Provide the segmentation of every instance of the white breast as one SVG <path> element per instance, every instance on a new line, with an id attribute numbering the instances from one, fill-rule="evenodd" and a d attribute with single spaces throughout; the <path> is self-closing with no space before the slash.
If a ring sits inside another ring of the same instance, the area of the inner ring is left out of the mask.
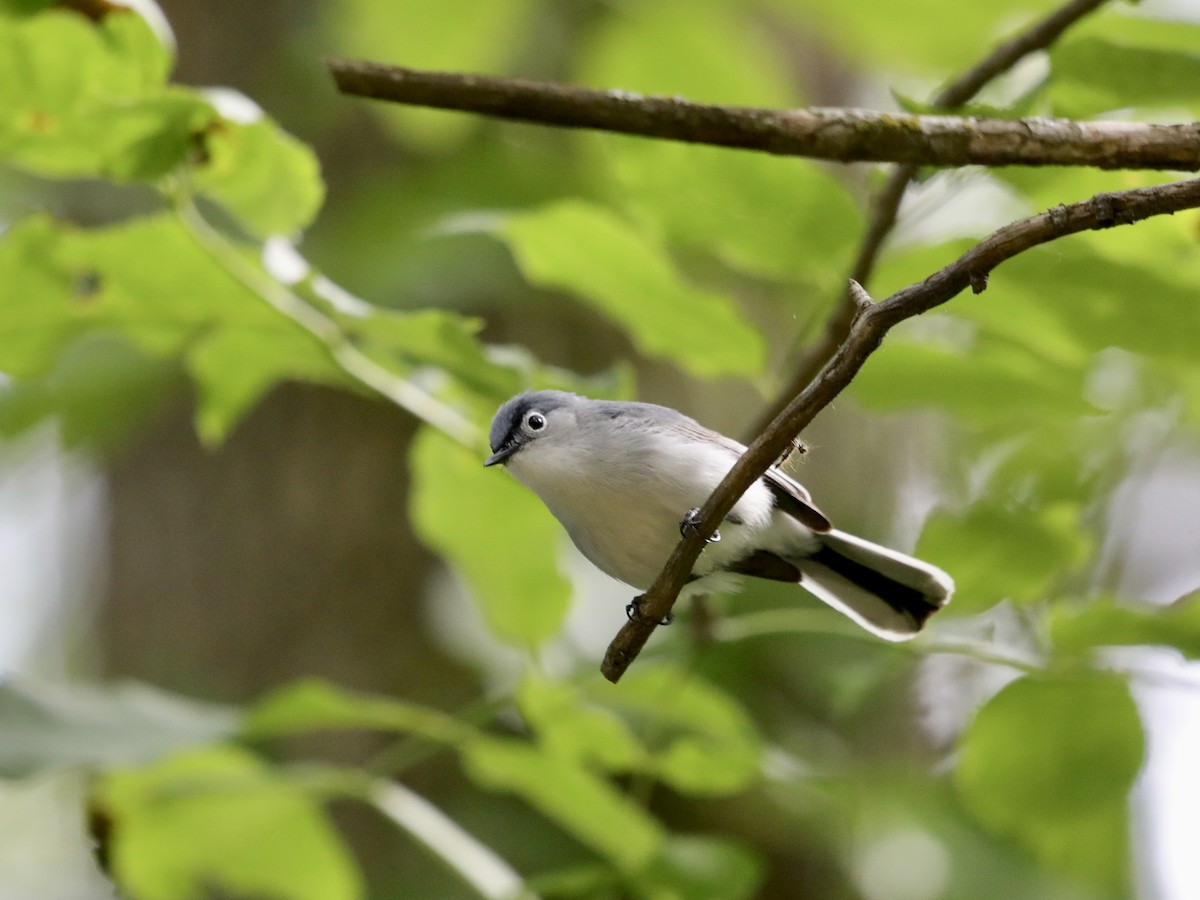
<path id="1" fill-rule="evenodd" d="M 678 542 L 680 522 L 689 511 L 701 505 L 735 461 L 734 453 L 723 448 L 675 439 L 664 441 L 658 434 L 635 428 L 611 429 L 602 445 L 583 445 L 568 439 L 532 442 L 513 457 L 508 466 L 513 475 L 541 497 L 583 554 L 604 572 L 638 589 L 648 589 Z M 694 570 L 703 575 L 747 554 L 763 532 L 771 527 L 773 499 L 765 485 L 757 482 L 735 507 L 732 515 L 741 524 L 725 523 L 721 529 L 721 541 L 707 546 Z"/>

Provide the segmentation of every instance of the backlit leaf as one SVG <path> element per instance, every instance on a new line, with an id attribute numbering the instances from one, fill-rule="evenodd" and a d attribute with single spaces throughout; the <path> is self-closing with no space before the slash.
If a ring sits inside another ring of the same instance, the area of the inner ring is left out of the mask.
<path id="1" fill-rule="evenodd" d="M 797 103 L 786 61 L 766 32 L 734 6 L 720 0 L 657 0 L 653 3 L 624 5 L 614 8 L 599 27 L 590 31 L 590 44 L 583 50 L 577 78 L 594 87 L 682 97 L 699 102 L 788 107 Z M 704 65 L 683 63 L 704 60 Z"/>
<path id="2" fill-rule="evenodd" d="M 274 737 L 327 729 L 364 729 L 415 733 L 441 741 L 454 741 L 468 736 L 473 732 L 445 714 L 395 698 L 348 691 L 325 681 L 310 679 L 285 687 L 265 697 L 248 712 L 242 725 L 241 733 L 251 738 Z"/>
<path id="3" fill-rule="evenodd" d="M 1039 508 L 1000 506 L 980 500 L 962 515 L 940 514 L 931 519 L 921 536 L 917 554 L 952 568 L 956 584 L 955 598 L 949 609 L 955 612 L 972 612 L 989 608 L 1005 598 L 1019 603 L 1045 599 L 1049 591 L 1083 561 L 1091 542 L 1079 523 L 1079 506 L 1065 502 Z"/>
<path id="4" fill-rule="evenodd" d="M 118 882 L 132 896 L 145 900 L 200 900 L 215 886 L 234 895 L 270 897 L 280 900 L 355 900 L 364 896 L 364 886 L 352 856 L 316 801 L 308 793 L 276 775 L 248 752 L 228 746 L 167 757 L 151 767 L 109 774 L 96 791 L 100 804 L 112 821 L 111 857 Z"/>
<path id="5" fill-rule="evenodd" d="M 1087 118 L 1101 113 L 1133 106 L 1152 109 L 1186 109 L 1200 115 L 1200 93 L 1195 89 L 1200 77 L 1200 53 L 1193 48 L 1189 50 L 1136 46 L 1097 37 L 1084 37 L 1061 42 L 1051 49 L 1052 83 L 1050 95 L 1056 115 L 1077 118 Z"/>
<path id="6" fill-rule="evenodd" d="M 621 869 L 633 870 L 641 867 L 659 851 L 664 837 L 660 826 L 650 814 L 605 781 L 565 758 L 538 750 L 525 742 L 513 739 L 488 738 L 474 741 L 464 748 L 463 759 L 469 776 L 481 786 L 515 793 Z"/>
<path id="7" fill-rule="evenodd" d="M 515 46 L 520 44 L 534 0 L 490 0 L 486 4 L 470 0 L 444 0 L 432 5 L 421 0 L 361 0 L 354 3 L 329 4 L 333 28 L 340 37 L 339 54 L 441 71 L 467 70 L 477 72 L 494 72 L 509 62 Z M 478 122 L 462 114 L 400 108 L 393 104 L 372 104 L 370 110 L 406 139 L 428 148 L 441 148 L 458 141 L 477 127 Z"/>
<path id="8" fill-rule="evenodd" d="M 981 709 L 964 736 L 955 780 L 964 804 L 987 828 L 1004 837 L 1018 841 L 1050 866 L 1118 893 L 1129 886 L 1129 834 L 1128 795 L 1143 761 L 1144 739 L 1138 714 L 1126 684 L 1119 678 L 1091 673 L 1085 678 L 1054 680 L 1023 678 L 1006 687 Z"/>
<path id="9" fill-rule="evenodd" d="M 171 57 L 142 18 L 131 12 L 107 15 L 97 25 L 70 11 L 52 10 L 22 19 L 0 18 L 0 160 L 54 177 L 96 175 L 122 180 L 156 179 L 186 160 L 195 138 L 217 118 L 209 103 L 192 91 L 162 87 Z"/>
<path id="10" fill-rule="evenodd" d="M 733 697 L 691 673 L 673 667 L 640 665 L 627 672 L 617 690 L 599 684 L 590 691 L 595 702 L 603 703 L 636 725 L 652 755 L 650 765 L 657 775 L 680 792 L 701 795 L 723 795 L 744 789 L 758 773 L 761 750 L 759 739 L 752 720 Z"/>
<path id="11" fill-rule="evenodd" d="M 1051 637 L 1056 647 L 1069 652 L 1108 646 L 1157 645 L 1173 647 L 1190 660 L 1200 659 L 1200 594 L 1193 594 L 1165 607 L 1155 607 L 1147 605 L 1124 605 L 1111 601 L 1095 601 L 1084 604 L 1056 609 L 1051 622 Z"/>
<path id="12" fill-rule="evenodd" d="M 518 695 L 518 703 L 523 716 L 537 734 L 539 742 L 548 752 L 585 764 L 593 764 L 605 769 L 628 771 L 644 761 L 645 751 L 626 724 L 613 712 L 586 700 L 575 686 L 568 682 L 557 682 L 531 674 L 525 678 Z"/>
<path id="13" fill-rule="evenodd" d="M 582 201 L 566 201 L 508 218 L 500 227 L 499 234 L 508 243 L 525 277 L 536 285 L 570 291 L 598 308 L 627 330 L 646 353 L 673 360 L 695 376 L 754 375 L 761 370 L 765 356 L 763 341 L 727 298 L 688 284 L 678 273 L 669 257 L 653 241 L 607 210 Z"/>
<path id="14" fill-rule="evenodd" d="M 536 497 L 504 471 L 483 468 L 484 453 L 464 448 L 438 432 L 424 428 L 415 439 L 410 458 L 415 480 L 410 512 L 419 537 L 462 572 L 492 632 L 504 641 L 533 646 L 558 632 L 567 609 L 571 585 L 558 568 L 559 549 L 564 538 L 561 527 Z"/>
<path id="15" fill-rule="evenodd" d="M 324 194 L 317 157 L 310 148 L 282 130 L 272 120 L 262 120 L 248 124 L 224 121 L 205 134 L 206 159 L 194 169 L 193 182 L 199 191 L 225 208 L 251 233 L 259 237 L 275 234 L 295 234 L 311 223 L 320 207 Z"/>
<path id="16" fill-rule="evenodd" d="M 670 837 L 661 854 L 644 873 L 638 875 L 635 882 L 647 897 L 667 896 L 685 898 L 711 898 L 715 900 L 745 900 L 757 896 L 763 880 L 765 867 L 762 858 L 749 848 L 736 842 L 709 835 L 675 835 Z"/>
<path id="17" fill-rule="evenodd" d="M 597 151 L 612 169 L 620 188 L 617 200 L 668 242 L 701 248 L 714 253 L 731 267 L 769 278 L 832 284 L 843 279 L 861 222 L 861 213 L 844 187 L 832 176 L 809 162 L 693 145 L 606 137 L 596 141 Z"/>

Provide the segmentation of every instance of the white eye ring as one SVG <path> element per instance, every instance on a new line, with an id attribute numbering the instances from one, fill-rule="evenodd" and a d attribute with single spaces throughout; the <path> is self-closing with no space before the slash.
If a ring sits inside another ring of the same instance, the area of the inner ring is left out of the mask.
<path id="1" fill-rule="evenodd" d="M 546 421 L 543 415 L 537 412 L 530 412 L 526 417 L 526 427 L 532 431 L 541 431 L 546 425 Z"/>

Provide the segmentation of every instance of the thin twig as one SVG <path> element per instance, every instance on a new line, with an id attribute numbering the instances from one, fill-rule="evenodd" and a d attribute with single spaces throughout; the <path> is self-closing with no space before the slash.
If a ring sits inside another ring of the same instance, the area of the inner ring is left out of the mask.
<path id="1" fill-rule="evenodd" d="M 1027 55 L 1048 48 L 1071 26 L 1109 0 L 1072 0 L 997 47 L 983 59 L 944 86 L 929 104 L 934 110 L 951 111 L 970 101 L 992 80 L 1006 72 Z M 894 228 L 902 201 L 910 184 L 919 172 L 919 165 L 905 164 L 894 168 L 873 201 L 868 225 L 849 275 L 851 281 L 863 285 L 868 284 L 886 240 Z M 790 380 L 763 414 L 751 433 L 756 433 L 777 415 L 787 402 L 804 388 L 832 356 L 848 332 L 857 311 L 847 290 L 831 314 L 819 340 L 806 351 L 794 370 Z"/>
<path id="2" fill-rule="evenodd" d="M 414 105 L 471 112 L 494 117 L 562 127 L 575 127 L 844 162 L 893 162 L 938 166 L 1060 165 L 1192 171 L 1200 168 L 1200 124 L 1161 125 L 1127 122 L 1080 122 L 1058 119 L 1003 119 L 891 113 L 845 108 L 771 109 L 700 104 L 677 98 L 643 96 L 619 90 L 602 91 L 520 79 L 423 71 L 362 61 L 331 59 L 327 63 L 342 93 Z"/>
<path id="3" fill-rule="evenodd" d="M 723 619 L 713 627 L 711 638 L 718 642 L 729 643 L 788 633 L 853 639 L 878 645 L 878 640 L 841 617 L 810 606 L 794 606 L 786 608 L 747 613 Z M 1044 661 L 997 649 L 993 644 L 975 640 L 943 638 L 888 645 L 890 649 L 907 652 L 921 658 L 942 655 L 958 656 L 981 664 L 1007 668 L 1028 675 L 1050 675 L 1064 677 L 1064 669 L 1051 673 Z M 1121 665 L 1100 660 L 1096 662 L 1100 669 L 1118 674 L 1139 684 L 1155 688 L 1190 691 L 1200 691 L 1200 679 L 1181 674 L 1144 667 Z"/>
<path id="4" fill-rule="evenodd" d="M 305 330 L 323 345 L 334 363 L 352 378 L 465 446 L 476 449 L 483 444 L 483 435 L 477 427 L 460 413 L 406 379 L 388 370 L 354 345 L 338 323 L 250 262 L 208 223 L 189 198 L 176 201 L 176 213 L 182 225 L 202 249 L 235 279 L 277 311 Z"/>
<path id="5" fill-rule="evenodd" d="M 604 676 L 615 683 L 640 651 L 658 623 L 666 617 L 706 542 L 702 536 L 713 533 L 747 488 L 770 467 L 799 432 L 847 386 L 890 329 L 898 323 L 942 304 L 969 287 L 977 293 L 985 289 L 988 275 L 999 264 L 1035 246 L 1078 232 L 1130 224 L 1149 217 L 1200 207 L 1200 179 L 1100 195 L 1016 222 L 991 234 L 958 259 L 921 282 L 901 290 L 884 301 L 862 308 L 844 341 L 824 368 L 754 441 L 707 500 L 695 518 L 697 529 L 681 540 L 656 580 L 641 600 L 641 615 L 625 624 L 609 646 L 601 669 Z"/>
<path id="6" fill-rule="evenodd" d="M 385 816 L 427 847 L 445 862 L 481 896 L 490 900 L 533 900 L 534 896 L 514 868 L 429 801 L 399 783 L 382 779 L 373 783 L 368 793 L 368 801 Z"/>

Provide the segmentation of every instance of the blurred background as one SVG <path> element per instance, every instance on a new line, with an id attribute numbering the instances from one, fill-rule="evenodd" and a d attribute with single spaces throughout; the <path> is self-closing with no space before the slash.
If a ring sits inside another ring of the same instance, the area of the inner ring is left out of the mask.
<path id="1" fill-rule="evenodd" d="M 934 636 L 948 652 L 918 652 L 866 642 L 823 619 L 770 620 L 796 600 L 770 585 L 691 616 L 653 641 L 744 705 L 769 746 L 765 778 L 741 793 L 712 799 L 655 787 L 647 803 L 673 830 L 723 836 L 744 856 L 751 896 L 932 900 L 943 897 L 1199 896 L 1200 676 L 1175 648 L 1105 650 L 1104 666 L 1139 672 L 1132 689 L 1147 736 L 1146 757 L 1128 806 L 1129 878 L 1090 884 L 971 817 L 946 775 L 958 762 L 957 742 L 978 706 L 1024 670 L 1057 658 L 1046 629 L 1060 602 L 1102 598 L 1164 608 L 1200 585 L 1200 447 L 1195 426 L 1196 382 L 1162 374 L 1180 362 L 1100 336 L 1067 363 L 1044 305 L 1085 306 L 1094 295 L 1074 289 L 1096 255 L 1127 275 L 1166 243 L 1179 267 L 1177 295 L 1195 301 L 1197 218 L 1192 214 L 1148 234 L 1087 237 L 1087 253 L 1053 247 L 1000 271 L 964 321 L 1000 337 L 940 369 L 909 350 L 961 346 L 962 323 L 948 314 L 910 328 L 805 435 L 809 453 L 791 465 L 838 527 L 931 558 L 959 577 L 962 608 Z M 921 3 L 743 2 L 419 2 L 272 0 L 237 5 L 171 0 L 160 4 L 177 49 L 174 82 L 241 92 L 317 153 L 326 189 L 324 207 L 298 245 L 311 265 L 348 292 L 386 308 L 451 310 L 481 317 L 483 340 L 685 411 L 710 426 L 746 440 L 837 302 L 879 172 L 774 159 L 748 161 L 743 183 L 714 175 L 730 153 L 389 108 L 337 95 L 321 61 L 328 56 L 363 57 L 419 67 L 502 73 L 746 105 L 895 106 L 896 98 L 922 97 L 1051 4 L 1011 2 L 953 13 Z M 0 670 L 26 679 L 138 679 L 194 698 L 241 705 L 299 677 L 317 676 L 452 712 L 511 691 L 531 655 L 495 639 L 464 581 L 413 528 L 410 452 L 418 424 L 406 411 L 364 392 L 297 381 L 273 386 L 218 445 L 196 436 L 196 392 L 181 366 L 157 359 L 109 394 L 83 395 L 88 416 L 64 414 L 8 434 L 0 449 Z M 765 340 L 756 376 L 699 378 L 596 307 L 527 276 L 490 221 L 569 196 L 600 202 L 620 196 L 647 221 L 653 204 L 677 202 L 690 226 L 659 227 L 688 276 L 732 297 Z M 1128 173 L 942 173 L 915 184 L 874 285 L 877 296 L 946 264 L 963 241 L 1031 211 L 1148 180 Z M 0 899 L 77 900 L 112 896 L 92 866 L 75 806 L 81 781 L 66 776 L 0 786 Z M 406 770 L 404 781 L 527 873 L 588 858 L 584 848 L 513 798 L 467 789 L 455 759 L 442 753 Z M 469 897 L 475 895 L 417 844 L 369 812 L 345 804 L 334 812 L 367 876 L 370 897 Z M 0 170 L 0 220 L 43 209 L 85 228 L 109 224 L 154 206 L 151 190 L 93 180 L 51 180 L 12 167 Z M 574 597 L 562 633 L 537 652 L 537 666 L 554 675 L 595 669 L 630 594 L 562 547 Z M 1084 36 L 1099 42 L 1131 29 L 1159 41 L 1175 27 L 1200 37 L 1200 4 L 1144 4 L 1133 27 L 1124 6 L 1099 12 Z M 1034 94 L 1050 63 L 1039 55 L 994 88 L 996 105 Z M 376 738 L 319 743 L 320 752 L 353 763 L 384 749 Z M 1081 75 L 1053 98 L 1068 115 L 1091 113 Z M 1120 303 L 1159 289 L 1128 276 Z M 1042 336 L 1010 360 L 1015 328 Z M 789 194 L 757 170 L 787 169 Z"/>

